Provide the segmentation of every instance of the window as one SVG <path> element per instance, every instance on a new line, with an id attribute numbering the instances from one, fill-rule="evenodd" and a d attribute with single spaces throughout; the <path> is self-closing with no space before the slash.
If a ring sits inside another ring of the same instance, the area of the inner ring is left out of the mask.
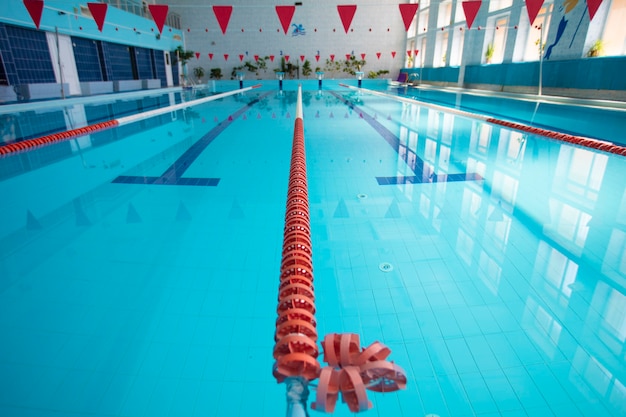
<path id="1" fill-rule="evenodd" d="M 433 67 L 438 67 L 445 66 L 447 61 L 447 53 L 448 45 L 449 31 L 439 31 L 436 36 L 435 55 L 433 65 Z"/>
<path id="2" fill-rule="evenodd" d="M 609 11 L 607 14 L 603 36 L 603 43 L 604 55 L 626 55 L 626 0 L 612 0 Z"/>
<path id="3" fill-rule="evenodd" d="M 508 13 L 504 15 L 495 16 L 488 19 L 487 26 L 490 31 L 489 35 L 485 38 L 486 41 L 484 58 L 487 63 L 502 63 L 504 58 L 504 53 L 506 45 L 506 39 L 508 28 L 509 17 Z M 487 52 L 490 46 L 493 50 L 491 57 Z"/>
<path id="4" fill-rule="evenodd" d="M 526 6 L 522 10 L 522 15 L 517 33 L 513 58 L 513 62 L 522 62 L 536 61 L 540 59 L 540 45 L 543 45 L 542 52 L 545 52 L 545 46 L 549 30 L 553 5 L 550 3 L 544 3 L 531 27 Z M 542 32 L 541 28 L 543 28 L 543 37 L 541 40 Z"/>
<path id="5" fill-rule="evenodd" d="M 463 25 L 458 25 L 453 28 L 452 42 L 450 54 L 450 59 L 449 66 L 460 66 L 462 62 L 463 49 L 464 41 L 464 36 L 466 31 L 464 30 Z"/>

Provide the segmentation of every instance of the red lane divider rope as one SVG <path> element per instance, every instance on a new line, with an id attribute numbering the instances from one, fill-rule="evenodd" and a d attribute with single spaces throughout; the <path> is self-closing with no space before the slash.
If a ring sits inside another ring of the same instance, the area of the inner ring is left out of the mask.
<path id="1" fill-rule="evenodd" d="M 311 237 L 301 92 L 299 86 L 297 101 L 287 199 L 279 290 L 274 351 L 275 362 L 272 374 L 279 383 L 285 382 L 287 386 L 288 417 L 306 416 L 306 403 L 308 396 L 308 382 L 319 377 L 316 400 L 311 406 L 318 411 L 333 413 L 340 392 L 343 400 L 352 412 L 366 411 L 373 406 L 367 397 L 366 390 L 389 392 L 406 388 L 406 376 L 402 368 L 386 360 L 392 351 L 380 342 L 375 342 L 361 351 L 358 334 L 329 334 L 323 340 L 324 360 L 329 364 L 322 369 L 317 359 L 318 354 L 313 281 L 313 270 Z"/>
<path id="2" fill-rule="evenodd" d="M 303 120 L 300 113 L 295 119 L 285 221 L 280 279 L 275 338 L 274 357 L 276 361 L 274 367 L 274 376 L 279 383 L 290 377 L 300 377 L 309 381 L 318 377 L 320 365 L 317 359 L 318 354 L 314 299 L 312 253 L 310 233 L 308 195 Z"/>
<path id="3" fill-rule="evenodd" d="M 0 146 L 0 155 L 6 155 L 22 151 L 26 151 L 36 147 L 69 139 L 75 137 L 92 133 L 117 126 L 119 121 L 115 120 L 110 120 L 108 121 L 99 123 L 80 128 L 70 130 L 60 133 L 52 134 L 37 138 L 17 142 L 2 146 Z"/>
<path id="4" fill-rule="evenodd" d="M 489 118 L 484 121 L 494 124 L 504 126 L 508 128 L 514 129 L 545 137 L 595 149 L 619 155 L 626 156 L 626 147 L 614 144 L 609 142 L 583 137 L 561 133 L 545 129 L 533 127 L 516 123 L 493 118 Z"/>

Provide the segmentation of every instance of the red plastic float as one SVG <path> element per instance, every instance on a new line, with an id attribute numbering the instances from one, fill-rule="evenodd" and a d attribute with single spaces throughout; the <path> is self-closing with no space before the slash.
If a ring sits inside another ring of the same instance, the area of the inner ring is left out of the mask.
<path id="1" fill-rule="evenodd" d="M 33 148 L 51 143 L 57 142 L 71 138 L 88 134 L 113 127 L 118 125 L 118 120 L 111 120 L 80 128 L 74 129 L 60 133 L 52 134 L 37 138 L 25 140 L 18 142 L 2 146 L 0 146 L 0 155 L 7 155 L 17 152 L 29 150 Z"/>
<path id="2" fill-rule="evenodd" d="M 581 137 L 539 128 L 533 127 L 511 122 L 509 122 L 494 118 L 488 118 L 484 121 L 494 124 L 500 125 L 509 128 L 527 132 L 537 135 L 547 137 L 553 139 L 575 144 L 581 146 L 596 149 L 602 151 L 619 155 L 626 155 L 626 147 L 618 145 L 608 142 L 589 138 Z"/>

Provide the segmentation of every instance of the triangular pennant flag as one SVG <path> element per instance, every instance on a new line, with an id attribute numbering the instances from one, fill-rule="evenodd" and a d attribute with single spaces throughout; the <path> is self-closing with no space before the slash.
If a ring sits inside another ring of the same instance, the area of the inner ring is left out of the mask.
<path id="1" fill-rule="evenodd" d="M 362 60 L 365 60 L 366 55 L 367 54 L 363 53 L 361 55 Z"/>
<path id="2" fill-rule="evenodd" d="M 396 54 L 395 50 L 394 52 L 393 50 L 391 53 L 392 58 L 395 58 Z"/>
<path id="3" fill-rule="evenodd" d="M 42 227 L 40 223 L 30 210 L 27 210 L 27 219 L 26 226 L 27 230 L 35 230 L 42 229 Z"/>
<path id="4" fill-rule="evenodd" d="M 410 26 L 417 11 L 419 4 L 417 3 L 413 3 L 409 4 L 399 4 L 399 7 L 405 27 L 405 30 L 408 31 Z"/>
<path id="5" fill-rule="evenodd" d="M 591 21 L 594 17 L 598 9 L 602 2 L 602 0 L 587 0 L 587 5 L 590 17 Z"/>
<path id="6" fill-rule="evenodd" d="M 320 56 L 321 55 L 315 55 L 316 62 L 319 62 Z"/>
<path id="7" fill-rule="evenodd" d="M 224 54 L 224 58 L 227 62 L 229 55 L 229 54 Z"/>
<path id="8" fill-rule="evenodd" d="M 273 62 L 275 57 L 274 55 L 270 55 L 269 57 L 271 62 Z"/>
<path id="9" fill-rule="evenodd" d="M 376 53 L 377 59 L 380 59 L 381 55 L 381 52 L 378 52 Z"/>
<path id="10" fill-rule="evenodd" d="M 357 5 L 338 5 L 337 7 L 345 32 L 347 33 L 349 29 L 357 8 Z"/>
<path id="11" fill-rule="evenodd" d="M 231 6 L 213 6 L 213 11 L 220 27 L 223 34 L 225 34 L 232 13 L 233 7 Z"/>
<path id="12" fill-rule="evenodd" d="M 462 5 L 467 22 L 468 29 L 470 29 L 479 10 L 482 3 L 482 0 L 471 0 L 469 1 L 462 1 Z"/>
<path id="13" fill-rule="evenodd" d="M 417 57 L 419 50 L 414 50 L 414 54 L 416 58 Z"/>
<path id="14" fill-rule="evenodd" d="M 305 58 L 305 55 L 300 55 L 301 62 L 304 62 Z"/>
<path id="15" fill-rule="evenodd" d="M 200 57 L 200 52 L 195 52 L 195 55 L 198 60 Z"/>
<path id="16" fill-rule="evenodd" d="M 243 61 L 244 55 L 242 54 L 239 55 L 240 61 Z"/>
<path id="17" fill-rule="evenodd" d="M 334 215 L 335 218 L 345 218 L 349 217 L 349 213 L 345 202 L 342 198 L 338 204 L 335 210 Z"/>
<path id="18" fill-rule="evenodd" d="M 407 51 L 408 58 L 409 57 L 413 56 L 412 55 L 412 51 L 411 50 Z"/>
<path id="19" fill-rule="evenodd" d="M 208 55 L 211 61 L 213 58 L 214 54 L 213 53 L 209 53 Z"/>
<path id="20" fill-rule="evenodd" d="M 333 54 L 331 54 L 330 57 L 331 62 L 334 62 L 335 55 Z"/>
<path id="21" fill-rule="evenodd" d="M 346 55 L 346 60 L 350 60 L 351 56 L 351 54 L 346 54 L 345 57 Z"/>
<path id="22" fill-rule="evenodd" d="M 138 213 L 134 207 L 131 203 L 129 203 L 127 212 L 126 221 L 128 223 L 140 223 L 142 220 Z"/>
<path id="23" fill-rule="evenodd" d="M 44 5 L 44 0 L 23 0 L 23 2 L 37 29 L 39 29 L 40 25 L 41 18 Z"/>
<path id="24" fill-rule="evenodd" d="M 158 29 L 161 34 L 168 12 L 168 5 L 162 5 L 150 4 L 148 7 Z"/>
<path id="25" fill-rule="evenodd" d="M 385 215 L 385 218 L 399 218 L 401 217 L 401 213 L 399 209 L 399 207 L 396 201 L 394 200 L 390 205 Z"/>
<path id="26" fill-rule="evenodd" d="M 103 27 L 107 11 L 108 5 L 105 3 L 87 3 L 90 11 L 97 25 L 100 32 L 102 32 Z"/>
<path id="27" fill-rule="evenodd" d="M 285 62 L 288 62 L 290 57 L 289 55 L 287 55 L 283 56 L 285 57 Z"/>
<path id="28" fill-rule="evenodd" d="M 531 27 L 532 26 L 537 15 L 540 10 L 544 0 L 525 0 L 526 6 Z"/>
<path id="29" fill-rule="evenodd" d="M 295 6 L 275 6 L 276 12 L 277 14 L 285 34 L 286 34 L 288 30 L 295 12 Z"/>
<path id="30" fill-rule="evenodd" d="M 256 63 L 257 61 L 258 63 L 259 55 L 254 55 L 254 59 Z"/>
<path id="31" fill-rule="evenodd" d="M 179 204 L 176 215 L 176 221 L 188 221 L 192 219 L 191 215 L 186 207 L 183 203 L 182 200 Z"/>

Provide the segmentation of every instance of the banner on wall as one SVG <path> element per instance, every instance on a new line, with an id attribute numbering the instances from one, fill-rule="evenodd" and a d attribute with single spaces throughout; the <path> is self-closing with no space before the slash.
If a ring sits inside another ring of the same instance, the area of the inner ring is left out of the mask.
<path id="1" fill-rule="evenodd" d="M 151 4 L 148 6 L 151 14 L 160 33 L 162 33 L 163 28 L 168 12 L 168 5 L 155 5 Z"/>
<path id="2" fill-rule="evenodd" d="M 221 30 L 224 35 L 226 32 L 233 9 L 233 6 L 212 6 L 214 14 L 217 20 Z"/>
<path id="3" fill-rule="evenodd" d="M 482 0 L 472 0 L 468 1 L 463 1 L 462 4 L 467 23 L 468 29 L 470 29 L 482 3 Z"/>
<path id="4" fill-rule="evenodd" d="M 412 3 L 410 4 L 399 4 L 399 7 L 402 17 L 405 28 L 405 31 L 408 31 L 418 9 L 419 3 Z"/>
<path id="5" fill-rule="evenodd" d="M 105 3 L 88 3 L 88 7 L 91 13 L 93 18 L 97 25 L 99 31 L 102 32 L 104 23 L 106 16 L 108 5 Z"/>
<path id="6" fill-rule="evenodd" d="M 42 13 L 44 5 L 44 0 L 22 0 L 37 29 L 39 29 L 41 20 Z"/>
<path id="7" fill-rule="evenodd" d="M 337 8 L 339 15 L 346 34 L 350 27 L 356 11 L 357 7 L 356 5 L 338 5 Z"/>
<path id="8" fill-rule="evenodd" d="M 290 26 L 293 16 L 295 12 L 295 6 L 275 6 L 275 9 L 284 32 L 286 35 Z"/>

